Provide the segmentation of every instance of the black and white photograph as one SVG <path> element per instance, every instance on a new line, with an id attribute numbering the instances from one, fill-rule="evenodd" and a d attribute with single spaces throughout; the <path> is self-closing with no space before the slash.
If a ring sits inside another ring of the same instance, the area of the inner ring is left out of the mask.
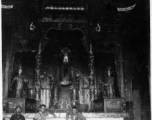
<path id="1" fill-rule="evenodd" d="M 2 63 L 1 70 L 1 78 L 2 103 L 1 107 L 2 111 L 1 119 L 6 120 L 151 120 L 151 92 L 152 88 L 151 79 L 150 35 L 150 0 L 1 0 L 1 59 Z"/>

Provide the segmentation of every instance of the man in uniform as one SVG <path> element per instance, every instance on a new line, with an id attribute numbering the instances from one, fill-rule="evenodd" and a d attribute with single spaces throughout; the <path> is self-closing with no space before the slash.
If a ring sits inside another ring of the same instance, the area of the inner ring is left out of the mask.
<path id="1" fill-rule="evenodd" d="M 11 116 L 10 120 L 25 120 L 25 117 L 21 114 L 20 114 L 22 110 L 23 109 L 19 106 L 16 106 L 15 111 L 16 113 Z"/>
<path id="2" fill-rule="evenodd" d="M 86 119 L 82 114 L 78 112 L 77 107 L 74 106 L 72 109 L 72 113 L 67 113 L 66 118 L 66 120 L 86 120 Z M 69 116 L 70 116 L 70 117 L 69 118 Z"/>
<path id="3" fill-rule="evenodd" d="M 46 115 L 47 117 L 49 113 L 50 112 L 46 111 L 46 107 L 43 103 L 41 106 L 40 104 L 40 111 L 37 113 L 35 115 L 33 120 L 46 120 Z M 55 112 L 49 114 L 53 114 L 54 118 L 55 117 L 57 116 L 53 113 Z"/>

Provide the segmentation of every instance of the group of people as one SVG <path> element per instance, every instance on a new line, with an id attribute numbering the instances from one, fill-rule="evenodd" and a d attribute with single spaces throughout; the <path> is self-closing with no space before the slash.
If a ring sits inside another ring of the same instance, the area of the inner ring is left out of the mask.
<path id="1" fill-rule="evenodd" d="M 86 120 L 86 118 L 80 113 L 78 111 L 77 107 L 73 106 L 75 107 L 73 107 L 71 112 L 67 112 L 65 120 Z M 33 119 L 34 120 L 46 120 L 46 117 L 50 114 L 52 114 L 54 118 L 55 117 L 56 119 L 56 117 L 55 113 L 51 113 L 47 111 L 46 112 L 46 107 L 43 103 L 41 106 L 40 104 L 40 109 L 38 113 L 36 113 Z M 25 120 L 25 117 L 21 114 L 22 110 L 21 106 L 16 106 L 15 110 L 15 114 L 12 115 L 10 119 L 11 120 Z"/>

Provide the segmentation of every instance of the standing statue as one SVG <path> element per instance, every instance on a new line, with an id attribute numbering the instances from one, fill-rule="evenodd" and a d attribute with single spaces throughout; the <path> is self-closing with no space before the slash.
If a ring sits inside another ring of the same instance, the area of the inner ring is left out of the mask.
<path id="1" fill-rule="evenodd" d="M 50 90 L 52 90 L 54 85 L 54 79 L 53 75 L 49 75 L 48 77 L 47 75 L 47 78 L 49 81 Z"/>
<path id="2" fill-rule="evenodd" d="M 49 98 L 50 96 L 50 101 L 49 105 L 50 109 L 52 104 L 52 99 L 53 97 L 52 96 L 54 84 L 54 79 L 53 75 L 49 75 L 48 74 L 47 79 L 49 82 L 49 86 L 50 94 Z"/>
<path id="3" fill-rule="evenodd" d="M 61 52 L 63 55 L 63 59 L 62 72 L 62 78 L 61 85 L 66 85 L 70 84 L 70 82 L 69 78 L 70 80 L 69 75 L 69 54 L 71 51 L 66 47 L 67 48 L 63 48 L 61 51 Z"/>
<path id="4" fill-rule="evenodd" d="M 15 90 L 14 92 L 13 90 L 13 94 L 15 91 L 15 98 L 21 98 L 22 92 L 23 92 L 23 88 L 26 86 L 27 82 L 24 76 L 22 76 L 22 69 L 23 68 L 19 67 L 18 75 L 13 78 L 10 88 L 12 92 L 12 85 L 13 86 L 15 85 L 13 85 L 16 81 Z M 24 90 L 24 92 L 25 92 L 25 91 Z"/>
<path id="5" fill-rule="evenodd" d="M 65 64 L 69 63 L 69 54 L 71 51 L 66 47 L 67 48 L 63 48 L 61 51 L 61 52 L 63 55 L 63 63 Z"/>
<path id="6" fill-rule="evenodd" d="M 115 97 L 114 92 L 114 77 L 111 77 L 111 67 L 108 67 L 107 70 L 107 76 L 105 82 L 103 84 L 105 89 L 105 93 L 106 95 L 105 96 L 109 98 Z"/>

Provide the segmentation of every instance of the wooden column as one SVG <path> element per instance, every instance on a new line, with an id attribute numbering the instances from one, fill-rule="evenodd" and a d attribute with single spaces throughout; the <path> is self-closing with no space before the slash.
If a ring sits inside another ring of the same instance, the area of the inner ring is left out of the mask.
<path id="1" fill-rule="evenodd" d="M 91 110 L 93 110 L 93 106 L 94 94 L 95 94 L 94 89 L 94 56 L 92 50 L 92 43 L 90 43 L 90 51 L 89 62 L 89 66 L 88 64 L 90 71 L 90 76 L 89 74 L 90 84 L 90 96 L 91 106 Z"/>
<path id="2" fill-rule="evenodd" d="M 124 98 L 125 94 L 124 93 L 124 80 L 123 69 L 124 71 L 123 66 L 123 60 L 122 49 L 121 45 L 119 46 L 120 52 L 119 60 L 120 64 L 120 77 L 121 89 L 121 93 L 120 93 L 122 98 Z"/>
<path id="3" fill-rule="evenodd" d="M 5 65 L 6 63 L 5 67 L 5 71 L 4 75 L 5 73 L 4 84 L 4 98 L 7 98 L 8 96 L 8 90 L 9 76 L 9 71 L 10 73 L 9 68 L 10 64 L 9 59 L 10 58 L 9 55 L 9 50 L 7 50 L 7 51 L 6 55 L 7 53 L 6 57 L 6 61 Z"/>
<path id="4" fill-rule="evenodd" d="M 41 73 L 41 66 L 42 62 L 41 53 L 41 41 L 39 44 L 38 54 L 37 52 L 36 59 L 36 70 L 35 68 L 36 74 L 35 84 L 35 88 L 36 92 L 35 90 L 36 94 L 36 98 L 35 98 L 37 102 L 37 110 L 39 106 L 41 101 L 41 95 L 40 97 L 41 93 L 41 80 L 43 76 Z"/>
<path id="5" fill-rule="evenodd" d="M 120 94 L 120 95 L 123 99 L 125 95 L 124 92 L 124 78 L 123 71 L 124 73 L 123 69 L 124 71 L 123 64 L 123 60 L 122 49 L 121 44 L 118 44 L 117 42 L 116 47 L 117 50 L 116 55 L 116 68 L 117 72 L 118 86 Z"/>
<path id="6" fill-rule="evenodd" d="M 11 40 L 12 38 L 11 37 L 7 37 L 6 39 L 8 42 L 6 46 L 6 53 L 2 53 L 5 54 L 6 54 L 5 68 L 3 69 L 5 69 L 3 81 L 4 81 L 4 86 L 3 84 L 4 88 L 4 96 L 2 97 L 7 98 L 8 96 L 8 91 L 11 80 L 11 76 L 13 68 L 14 56 L 13 44 L 13 40 Z M 11 32 L 10 30 L 9 33 Z M 10 34 L 9 36 L 11 36 Z"/>
<path id="7" fill-rule="evenodd" d="M 141 107 L 140 94 L 139 90 L 134 90 L 133 93 L 133 102 L 134 116 L 134 120 L 141 120 Z"/>
<path id="8" fill-rule="evenodd" d="M 125 96 L 125 100 L 128 101 L 132 101 L 132 78 L 131 67 L 132 63 L 131 65 L 130 53 L 128 52 L 124 52 L 124 58 L 123 56 L 124 60 L 124 84 Z"/>

